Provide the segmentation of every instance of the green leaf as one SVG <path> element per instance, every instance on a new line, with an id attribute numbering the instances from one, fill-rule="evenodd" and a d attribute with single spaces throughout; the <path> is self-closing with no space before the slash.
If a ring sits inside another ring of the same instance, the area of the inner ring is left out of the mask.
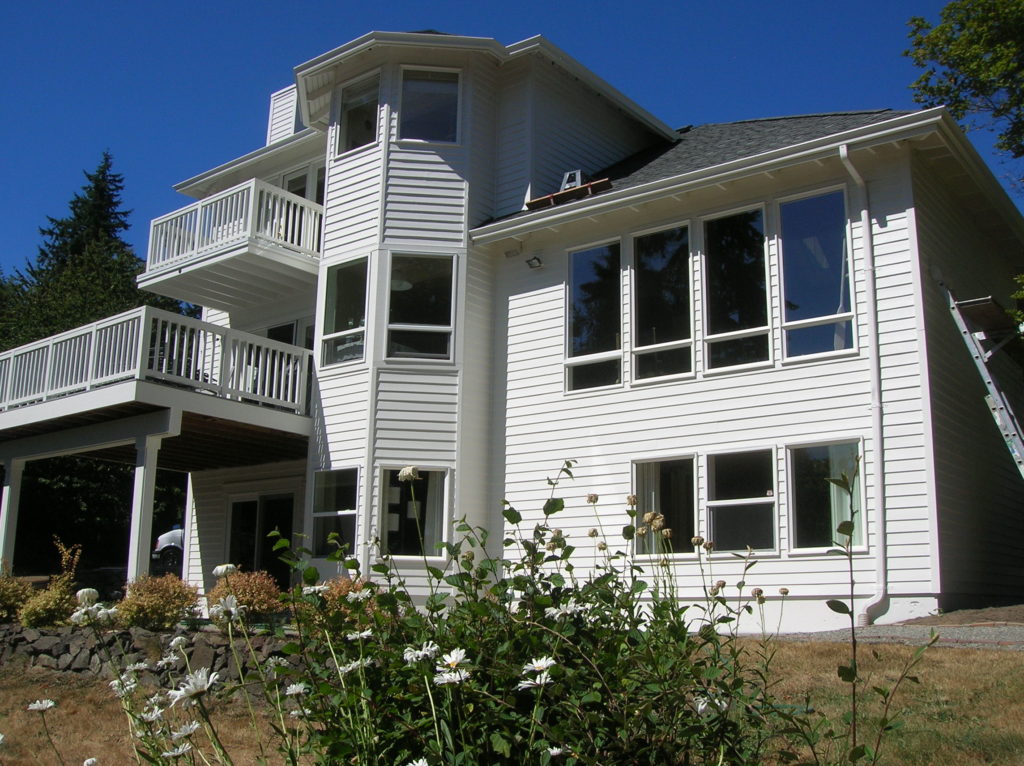
<path id="1" fill-rule="evenodd" d="M 837 668 L 837 675 L 844 683 L 854 683 L 857 679 L 857 673 L 855 667 L 842 665 Z"/>
<path id="2" fill-rule="evenodd" d="M 545 516 L 549 516 L 564 509 L 564 502 L 562 498 L 551 497 L 545 503 L 543 509 Z"/>
<path id="3" fill-rule="evenodd" d="M 290 546 L 288 539 L 281 538 L 273 545 L 272 550 L 276 552 L 283 549 L 288 549 Z"/>
<path id="4" fill-rule="evenodd" d="M 510 743 L 506 740 L 497 732 L 493 732 L 490 736 L 490 741 L 492 749 L 497 753 L 507 758 L 511 756 L 511 748 Z"/>
<path id="5" fill-rule="evenodd" d="M 436 580 L 440 580 L 444 577 L 444 573 L 441 569 L 431 566 L 427 566 L 427 571 L 430 575 L 430 576 Z"/>
<path id="6" fill-rule="evenodd" d="M 628 525 L 623 527 L 622 531 L 622 535 L 625 540 L 630 541 L 634 539 L 636 528 L 632 525 Z"/>
<path id="7" fill-rule="evenodd" d="M 503 510 L 503 515 L 506 521 L 513 525 L 521 523 L 522 515 L 513 507 L 510 505 Z"/>
<path id="8" fill-rule="evenodd" d="M 319 572 L 316 567 L 310 566 L 303 570 L 302 575 L 304 583 L 308 585 L 312 585 L 317 583 L 319 579 Z"/>
<path id="9" fill-rule="evenodd" d="M 290 655 L 296 655 L 301 652 L 301 648 L 298 643 L 294 642 L 290 642 L 281 646 L 280 650 L 283 654 Z"/>
<path id="10" fill-rule="evenodd" d="M 839 600 L 831 599 L 826 601 L 826 605 L 834 612 L 844 615 L 851 615 L 852 613 L 850 609 L 846 603 Z"/>
<path id="11" fill-rule="evenodd" d="M 838 534 L 849 537 L 852 537 L 854 530 L 854 524 L 851 520 L 846 520 L 837 525 L 837 530 Z"/>

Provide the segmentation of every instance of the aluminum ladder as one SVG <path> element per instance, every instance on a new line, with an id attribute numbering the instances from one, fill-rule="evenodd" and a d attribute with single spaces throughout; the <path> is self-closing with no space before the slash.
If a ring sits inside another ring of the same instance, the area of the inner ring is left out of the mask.
<path id="1" fill-rule="evenodd" d="M 1012 408 L 989 367 L 989 360 L 999 351 L 1018 337 L 1017 325 L 1001 306 L 991 297 L 957 301 L 950 291 L 946 290 L 951 314 L 971 355 L 975 365 L 987 389 L 985 399 L 1007 447 L 1021 474 L 1024 478 L 1024 441 L 1022 437 L 1020 424 Z M 992 345 L 986 350 L 985 341 Z"/>

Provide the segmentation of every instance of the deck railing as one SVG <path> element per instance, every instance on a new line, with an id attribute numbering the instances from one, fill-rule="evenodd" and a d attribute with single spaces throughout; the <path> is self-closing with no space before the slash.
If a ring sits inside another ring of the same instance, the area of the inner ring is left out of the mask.
<path id="1" fill-rule="evenodd" d="M 305 349 L 149 307 L 142 307 L 27 345 L 0 353 L 0 411 L 42 402 L 126 380 L 150 380 L 230 399 L 272 406 L 302 414 L 308 413 L 307 386 L 310 352 Z"/>
<path id="2" fill-rule="evenodd" d="M 152 271 L 251 241 L 279 246 L 313 258 L 320 257 L 323 210 L 322 206 L 259 180 L 253 179 L 152 221 L 147 260 L 147 271 Z"/>

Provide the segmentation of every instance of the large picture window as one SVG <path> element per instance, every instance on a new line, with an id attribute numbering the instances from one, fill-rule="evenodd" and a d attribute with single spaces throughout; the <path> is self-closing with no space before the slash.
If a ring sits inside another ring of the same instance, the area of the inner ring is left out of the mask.
<path id="1" fill-rule="evenodd" d="M 641 379 L 691 372 L 692 360 L 690 312 L 690 258 L 688 228 L 684 226 L 639 236 L 634 241 L 634 273 L 635 277 L 634 318 L 634 378 Z"/>
<path id="2" fill-rule="evenodd" d="M 712 455 L 708 457 L 708 492 L 709 536 L 717 550 L 744 550 L 748 547 L 758 550 L 775 548 L 775 535 L 774 458 L 772 449 Z"/>
<path id="3" fill-rule="evenodd" d="M 399 470 L 385 470 L 382 489 L 383 497 L 382 541 L 384 552 L 393 555 L 438 555 L 437 545 L 444 540 L 445 471 L 420 470 L 418 479 L 404 482 L 399 481 Z"/>
<path id="4" fill-rule="evenodd" d="M 455 72 L 420 70 L 404 70 L 402 78 L 402 90 L 400 110 L 399 139 L 416 139 L 425 141 L 455 143 L 458 139 L 459 75 Z"/>
<path id="5" fill-rule="evenodd" d="M 376 75 L 344 87 L 341 93 L 338 126 L 337 153 L 339 154 L 377 142 L 380 75 Z"/>
<path id="6" fill-rule="evenodd" d="M 768 298 L 766 287 L 765 246 L 763 215 L 760 210 L 754 210 L 705 221 L 706 323 L 707 367 L 711 369 L 767 361 L 769 357 Z"/>
<path id="7" fill-rule="evenodd" d="M 780 205 L 781 254 L 783 269 L 785 354 L 790 357 L 848 349 L 853 345 L 845 207 L 843 192 L 837 192 L 786 202 Z"/>
<path id="8" fill-rule="evenodd" d="M 387 356 L 392 358 L 450 359 L 454 308 L 453 296 L 454 260 L 452 256 L 414 255 L 392 255 L 390 275 Z"/>
<path id="9" fill-rule="evenodd" d="M 328 538 L 333 533 L 338 534 L 338 543 L 348 546 L 347 550 L 351 553 L 355 546 L 358 487 L 358 469 L 353 468 L 338 470 L 317 472 L 314 477 L 313 528 L 312 548 L 314 556 L 325 556 L 337 550 L 337 546 L 329 542 Z"/>
<path id="10" fill-rule="evenodd" d="M 569 364 L 567 368 L 567 386 L 569 390 L 577 390 L 621 383 L 621 318 L 622 312 L 620 247 L 618 242 L 570 253 L 569 316 Z"/>
<path id="11" fill-rule="evenodd" d="M 694 460 L 690 458 L 638 463 L 636 467 L 637 508 L 641 521 L 648 512 L 661 513 L 664 517 L 664 529 L 671 529 L 671 537 L 665 537 L 660 530 L 651 530 L 641 536 L 636 537 L 636 552 L 642 554 L 657 554 L 677 550 L 684 551 L 689 550 L 687 546 L 694 533 Z"/>
<path id="12" fill-rule="evenodd" d="M 859 450 L 856 442 L 793 448 L 790 451 L 790 502 L 791 508 L 793 547 L 800 548 L 830 547 L 846 540 L 835 531 L 842 521 L 854 520 L 853 544 L 860 544 L 863 540 L 863 518 L 860 514 L 860 483 L 857 469 Z M 853 480 L 852 507 L 850 494 L 828 480 L 844 475 Z"/>
<path id="13" fill-rule="evenodd" d="M 323 331 L 322 364 L 327 365 L 362 359 L 364 354 L 366 318 L 367 260 L 362 259 L 330 267 L 327 272 L 327 280 Z"/>

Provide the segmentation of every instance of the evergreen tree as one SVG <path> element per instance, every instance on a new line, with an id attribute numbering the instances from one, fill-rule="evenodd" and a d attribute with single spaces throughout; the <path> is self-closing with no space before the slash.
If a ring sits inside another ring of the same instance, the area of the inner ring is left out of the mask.
<path id="1" fill-rule="evenodd" d="M 15 347 L 108 317 L 144 304 L 178 312 L 193 308 L 174 300 L 139 290 L 135 280 L 145 265 L 122 237 L 129 228 L 129 211 L 122 209 L 123 176 L 113 171 L 111 155 L 106 151 L 95 171 L 84 173 L 87 182 L 71 200 L 67 217 L 48 217 L 48 226 L 39 228 L 43 239 L 36 258 L 11 278 L 0 278 L 0 348 Z M 126 558 L 132 481 L 131 467 L 78 455 L 29 462 L 24 473 L 14 565 L 20 573 L 46 573 L 57 564 L 50 536 L 56 532 L 67 544 L 82 543 L 85 566 L 121 566 Z M 177 517 L 183 490 L 183 475 L 163 471 L 157 482 L 159 501 L 154 529 L 164 532 Z"/>

